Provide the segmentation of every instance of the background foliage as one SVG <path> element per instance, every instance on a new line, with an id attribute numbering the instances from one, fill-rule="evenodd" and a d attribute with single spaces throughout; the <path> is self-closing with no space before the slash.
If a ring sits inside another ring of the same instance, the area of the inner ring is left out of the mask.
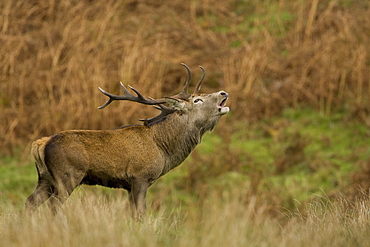
<path id="1" fill-rule="evenodd" d="M 128 123 L 134 123 L 139 119 L 156 113 L 135 104 L 124 103 L 99 111 L 95 108 L 105 102 L 105 97 L 97 90 L 98 86 L 112 92 L 119 93 L 119 81 L 133 85 L 146 95 L 157 98 L 178 92 L 187 74 L 179 63 L 186 62 L 194 71 L 196 77 L 200 75 L 199 65 L 205 67 L 208 73 L 203 92 L 223 89 L 229 92 L 233 115 L 229 122 L 243 121 L 248 122 L 279 113 L 286 107 L 310 106 L 327 115 L 333 111 L 348 110 L 348 114 L 369 126 L 369 32 L 370 28 L 369 5 L 366 1 L 253 1 L 186 1 L 151 2 L 147 1 L 46 1 L 22 1 L 12 0 L 1 3 L 0 50 L 0 110 L 2 114 L 0 133 L 1 152 L 8 155 L 17 147 L 22 147 L 39 136 L 52 134 L 65 129 L 110 129 Z"/>

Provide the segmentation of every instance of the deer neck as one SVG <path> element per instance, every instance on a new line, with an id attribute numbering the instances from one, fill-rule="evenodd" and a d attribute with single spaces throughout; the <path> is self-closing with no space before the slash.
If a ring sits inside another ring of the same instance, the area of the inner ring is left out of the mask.
<path id="1" fill-rule="evenodd" d="M 194 124 L 190 123 L 188 118 L 184 116 L 175 113 L 167 117 L 164 121 L 150 127 L 154 129 L 154 139 L 159 148 L 163 151 L 164 154 L 168 159 L 164 173 L 177 166 L 182 163 L 185 159 L 191 152 L 200 142 L 203 134 L 202 130 L 197 128 Z"/>

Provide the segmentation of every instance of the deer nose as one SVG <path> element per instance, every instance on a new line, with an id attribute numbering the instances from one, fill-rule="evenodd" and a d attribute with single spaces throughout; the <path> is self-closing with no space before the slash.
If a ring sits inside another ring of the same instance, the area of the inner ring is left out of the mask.
<path id="1" fill-rule="evenodd" d="M 223 91 L 221 91 L 220 94 L 221 96 L 228 97 L 228 93 L 227 93 Z"/>

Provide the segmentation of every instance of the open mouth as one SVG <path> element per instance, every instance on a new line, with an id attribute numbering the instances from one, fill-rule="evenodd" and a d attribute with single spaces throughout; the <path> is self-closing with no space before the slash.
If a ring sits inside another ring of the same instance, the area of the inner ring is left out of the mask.
<path id="1" fill-rule="evenodd" d="M 226 105 L 226 102 L 228 98 L 226 98 L 228 97 L 224 98 L 218 106 L 219 110 L 220 109 Z"/>
<path id="2" fill-rule="evenodd" d="M 227 96 L 218 104 L 217 108 L 218 106 L 218 111 L 222 114 L 227 114 L 225 113 L 229 112 L 229 107 L 225 107 L 228 97 Z"/>

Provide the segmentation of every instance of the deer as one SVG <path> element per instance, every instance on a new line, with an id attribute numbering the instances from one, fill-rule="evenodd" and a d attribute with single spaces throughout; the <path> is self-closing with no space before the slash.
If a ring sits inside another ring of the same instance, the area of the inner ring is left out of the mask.
<path id="1" fill-rule="evenodd" d="M 225 106 L 228 99 L 228 93 L 221 91 L 209 94 L 199 94 L 200 89 L 206 74 L 205 70 L 201 65 L 202 75 L 192 94 L 187 93 L 192 76 L 191 70 L 187 65 L 182 63 L 187 71 L 187 78 L 181 92 L 173 96 L 160 99 L 146 98 L 137 90 L 129 85 L 129 87 L 136 95 L 132 93 L 120 82 L 124 95 L 115 95 L 98 88 L 109 99 L 98 109 L 103 109 L 114 101 L 125 100 L 153 106 L 161 112 L 158 116 L 148 119 L 141 119 L 144 124 L 127 126 L 111 130 L 67 130 L 48 137 L 43 137 L 33 142 L 31 148 L 31 153 L 34 158 L 38 176 L 38 181 L 35 191 L 26 199 L 25 208 L 26 213 L 31 215 L 42 204 L 48 200 L 52 212 L 57 212 L 60 207 L 77 187 L 81 185 L 98 185 L 113 188 L 119 188 L 127 190 L 132 217 L 139 220 L 145 215 L 146 207 L 146 194 L 149 187 L 158 179 L 174 168 L 181 164 L 201 141 L 205 133 L 213 130 L 221 117 L 229 112 L 229 107 Z"/>

